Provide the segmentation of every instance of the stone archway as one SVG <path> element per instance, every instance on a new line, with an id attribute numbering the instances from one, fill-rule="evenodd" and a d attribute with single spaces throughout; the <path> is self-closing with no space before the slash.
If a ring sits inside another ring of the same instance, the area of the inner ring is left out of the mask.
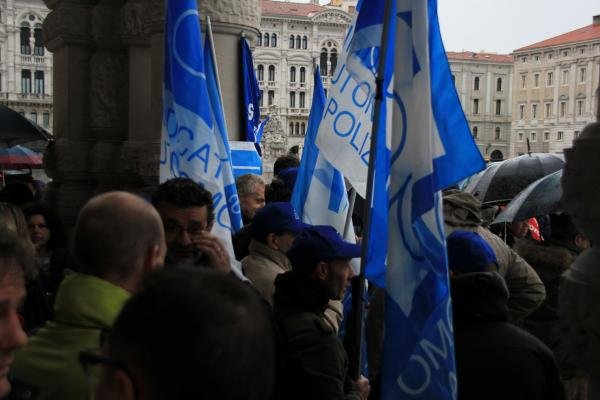
<path id="1" fill-rule="evenodd" d="M 490 157 L 490 161 L 494 162 L 501 161 L 504 159 L 503 153 L 502 152 L 498 150 L 494 150 L 491 154 Z"/>

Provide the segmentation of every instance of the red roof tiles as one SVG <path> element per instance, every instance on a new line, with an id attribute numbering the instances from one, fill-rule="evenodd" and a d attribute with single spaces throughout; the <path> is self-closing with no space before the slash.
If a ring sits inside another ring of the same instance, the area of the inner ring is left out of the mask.
<path id="1" fill-rule="evenodd" d="M 307 17 L 310 15 L 327 9 L 325 7 L 318 5 L 282 1 L 262 0 L 261 5 L 263 15 L 275 15 L 286 16 Z"/>
<path id="2" fill-rule="evenodd" d="M 560 45 L 578 42 L 582 42 L 596 39 L 600 39 L 600 24 L 594 24 L 596 25 L 591 25 L 545 40 L 513 51 L 517 52 L 527 50 Z"/>
<path id="3" fill-rule="evenodd" d="M 509 55 L 498 54 L 492 53 L 476 53 L 467 51 L 465 52 L 453 52 L 450 51 L 446 52 L 448 59 L 455 60 L 471 61 L 482 62 L 507 63 L 513 63 L 513 57 Z"/>

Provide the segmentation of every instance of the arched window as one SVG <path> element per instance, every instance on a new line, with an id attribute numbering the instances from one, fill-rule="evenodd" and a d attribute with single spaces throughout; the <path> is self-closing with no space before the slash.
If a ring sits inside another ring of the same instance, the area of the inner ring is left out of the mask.
<path id="1" fill-rule="evenodd" d="M 301 125 L 301 134 L 304 135 L 305 135 L 306 126 L 304 122 L 302 122 Z"/>
<path id="2" fill-rule="evenodd" d="M 39 56 L 43 56 L 44 54 L 44 48 L 42 30 L 42 25 L 38 23 L 38 24 L 35 25 L 34 32 L 34 54 Z"/>
<path id="3" fill-rule="evenodd" d="M 337 50 L 335 49 L 331 49 L 330 58 L 330 66 L 331 64 L 330 74 L 333 75 L 335 71 L 337 64 Z"/>
<path id="4" fill-rule="evenodd" d="M 269 47 L 269 35 L 270 34 L 266 33 L 265 32 L 263 42 L 265 47 Z"/>
<path id="5" fill-rule="evenodd" d="M 259 64 L 257 68 L 258 81 L 263 81 L 264 79 L 264 66 L 261 64 Z"/>
<path id="6" fill-rule="evenodd" d="M 495 134 L 494 139 L 496 140 L 500 140 L 500 127 L 496 127 L 495 130 Z"/>
<path id="7" fill-rule="evenodd" d="M 39 122 L 38 121 L 37 117 L 37 113 L 36 111 L 32 111 L 31 114 L 31 118 L 29 119 L 35 123 Z"/>
<path id="8" fill-rule="evenodd" d="M 296 135 L 300 135 L 300 125 L 297 121 L 295 124 L 295 133 Z"/>
<path id="9" fill-rule="evenodd" d="M 474 80 L 474 84 L 473 89 L 475 90 L 479 90 L 479 77 L 475 77 Z"/>
<path id="10" fill-rule="evenodd" d="M 289 48 L 293 49 L 294 47 L 295 42 L 295 38 L 294 35 L 290 35 L 289 42 Z"/>
<path id="11" fill-rule="evenodd" d="M 277 47 L 277 36 L 274 32 L 271 36 L 271 47 Z"/>
<path id="12" fill-rule="evenodd" d="M 21 26 L 20 31 L 20 40 L 21 54 L 31 54 L 30 41 L 30 28 L 28 24 L 24 22 Z"/>
<path id="13" fill-rule="evenodd" d="M 302 41 L 302 47 L 303 49 L 307 49 L 308 43 L 307 36 L 303 36 Z"/>
<path id="14" fill-rule="evenodd" d="M 472 132 L 473 138 L 477 139 L 478 135 L 478 127 L 476 126 L 472 128 Z"/>
<path id="15" fill-rule="evenodd" d="M 328 54 L 327 49 L 323 48 L 322 48 L 320 56 L 320 72 L 322 76 L 327 76 L 328 69 L 327 66 L 327 62 Z"/>
<path id="16" fill-rule="evenodd" d="M 491 154 L 490 157 L 490 161 L 495 161 L 495 162 L 504 160 L 503 159 L 503 154 L 502 152 L 498 150 L 494 150 Z"/>
<path id="17" fill-rule="evenodd" d="M 305 67 L 301 67 L 300 70 L 300 83 L 305 83 L 306 75 L 306 71 Z"/>
<path id="18" fill-rule="evenodd" d="M 274 65 L 270 65 L 268 69 L 268 81 L 272 82 L 275 81 L 275 69 Z"/>
<path id="19" fill-rule="evenodd" d="M 24 94 L 31 93 L 31 71 L 25 69 L 21 71 L 21 85 L 22 87 L 20 92 Z"/>
<path id="20" fill-rule="evenodd" d="M 42 71 L 35 71 L 34 74 L 34 93 L 40 94 L 44 94 L 45 91 L 44 86 L 44 72 Z"/>
<path id="21" fill-rule="evenodd" d="M 291 122 L 290 121 L 289 128 L 289 134 L 292 135 L 294 134 L 294 124 Z"/>
<path id="22" fill-rule="evenodd" d="M 258 35 L 257 42 L 257 46 L 262 46 L 262 35 L 260 32 Z"/>
<path id="23" fill-rule="evenodd" d="M 296 106 L 296 98 L 294 90 L 289 93 L 289 107 L 291 108 L 295 108 Z"/>
<path id="24" fill-rule="evenodd" d="M 290 69 L 290 82 L 296 82 L 296 67 L 292 66 Z"/>
<path id="25" fill-rule="evenodd" d="M 502 91 L 502 78 L 497 78 L 497 85 L 496 89 L 498 92 Z"/>
<path id="26" fill-rule="evenodd" d="M 305 108 L 306 104 L 305 103 L 305 94 L 304 92 L 300 92 L 299 95 L 299 108 Z"/>
<path id="27" fill-rule="evenodd" d="M 302 48 L 301 47 L 301 36 L 299 35 L 296 36 L 295 47 L 298 49 Z"/>

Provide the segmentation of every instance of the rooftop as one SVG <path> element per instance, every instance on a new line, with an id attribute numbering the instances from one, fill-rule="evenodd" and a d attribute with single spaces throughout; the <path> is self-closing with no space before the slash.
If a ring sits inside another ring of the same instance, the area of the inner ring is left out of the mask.
<path id="1" fill-rule="evenodd" d="M 302 17 L 308 17 L 316 13 L 326 10 L 327 8 L 323 6 L 311 4 L 299 3 L 283 1 L 262 0 L 261 5 L 263 15 L 291 16 Z"/>
<path id="2" fill-rule="evenodd" d="M 499 54 L 495 53 L 491 53 L 479 52 L 479 53 L 467 51 L 461 52 L 453 52 L 450 51 L 446 52 L 448 59 L 452 60 L 475 61 L 479 62 L 484 61 L 498 63 L 513 63 L 513 57 L 510 55 Z"/>
<path id="3" fill-rule="evenodd" d="M 595 15 L 593 24 L 547 39 L 543 41 L 539 42 L 514 50 L 514 52 L 517 52 L 529 50 L 546 47 L 556 46 L 579 42 L 583 42 L 598 39 L 600 39 L 600 18 Z"/>

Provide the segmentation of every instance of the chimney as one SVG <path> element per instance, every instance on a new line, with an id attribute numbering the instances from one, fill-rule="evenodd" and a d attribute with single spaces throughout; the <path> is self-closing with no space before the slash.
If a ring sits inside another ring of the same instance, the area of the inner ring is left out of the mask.
<path id="1" fill-rule="evenodd" d="M 596 15 L 594 16 L 593 17 L 593 25 L 600 25 L 600 15 Z"/>

